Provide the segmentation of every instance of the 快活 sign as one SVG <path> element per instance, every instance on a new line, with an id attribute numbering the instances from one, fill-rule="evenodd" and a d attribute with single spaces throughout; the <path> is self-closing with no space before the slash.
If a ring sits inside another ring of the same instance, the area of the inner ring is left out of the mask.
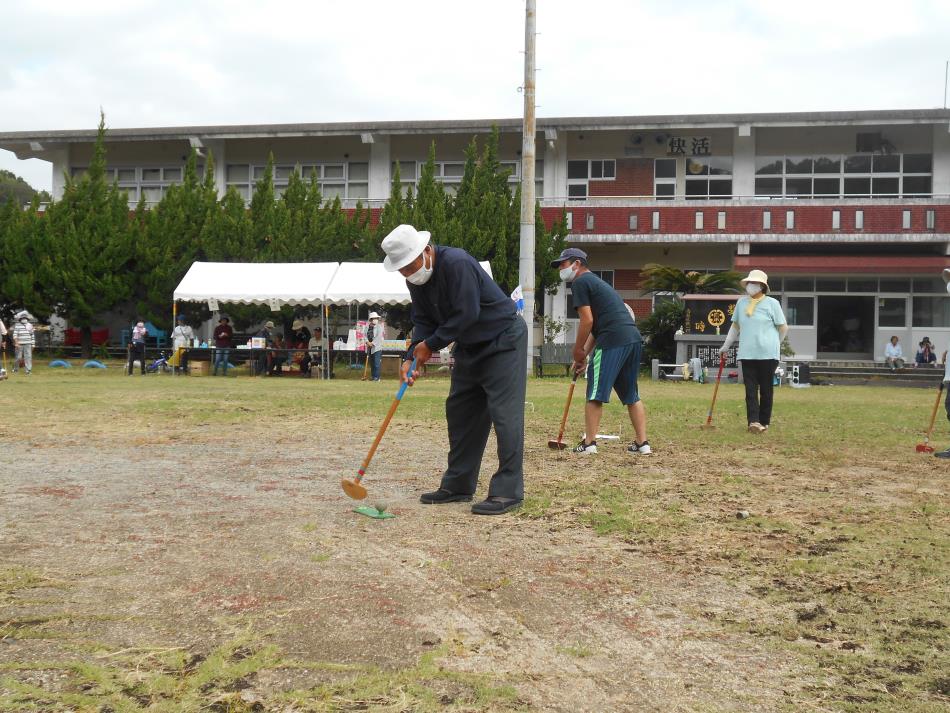
<path id="1" fill-rule="evenodd" d="M 673 156 L 709 156 L 711 153 L 711 144 L 709 136 L 697 137 L 689 137 L 671 136 L 667 142 L 667 154 Z"/>

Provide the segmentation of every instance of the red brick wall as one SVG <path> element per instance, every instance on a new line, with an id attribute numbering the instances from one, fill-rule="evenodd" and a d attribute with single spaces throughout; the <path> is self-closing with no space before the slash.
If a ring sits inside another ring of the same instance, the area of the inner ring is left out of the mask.
<path id="1" fill-rule="evenodd" d="M 567 211 L 573 214 L 573 234 L 663 233 L 706 234 L 729 233 L 776 235 L 822 233 L 858 234 L 865 233 L 950 232 L 950 205 L 908 205 L 814 206 L 706 206 L 704 202 L 697 201 L 691 206 L 668 206 L 661 202 L 645 207 L 585 207 L 583 203 L 568 207 Z M 548 228 L 561 215 L 561 208 L 543 208 L 542 215 Z M 762 217 L 765 210 L 772 210 L 772 227 L 769 231 L 762 228 Z M 864 230 L 855 230 L 855 210 L 864 210 Z M 926 227 L 926 210 L 935 210 L 935 228 L 930 232 Z M 832 210 L 841 211 L 841 229 L 832 230 Z M 911 227 L 905 230 L 902 226 L 902 213 L 905 208 L 911 210 Z M 795 227 L 791 230 L 786 229 L 786 213 L 789 209 L 795 212 Z M 724 230 L 717 229 L 717 214 L 721 210 L 726 212 L 726 226 Z M 698 210 L 704 212 L 704 228 L 695 230 L 695 214 Z M 660 212 L 660 230 L 652 231 L 652 214 L 655 210 Z M 637 231 L 630 231 L 628 218 L 632 214 L 638 215 Z M 589 212 L 594 215 L 594 227 L 590 231 L 586 227 L 586 217 Z"/>
<path id="2" fill-rule="evenodd" d="M 643 278 L 641 269 L 614 269 L 614 288 L 617 290 L 637 290 L 642 289 Z"/>
<path id="3" fill-rule="evenodd" d="M 642 298 L 640 299 L 626 299 L 623 301 L 632 308 L 638 321 L 648 316 L 652 313 L 652 298 Z"/>
<path id="4" fill-rule="evenodd" d="M 640 197 L 653 196 L 654 166 L 654 159 L 634 158 L 632 159 L 616 159 L 616 175 L 614 180 L 606 180 L 590 179 L 588 186 L 588 192 L 590 197 L 607 196 L 636 196 Z"/>

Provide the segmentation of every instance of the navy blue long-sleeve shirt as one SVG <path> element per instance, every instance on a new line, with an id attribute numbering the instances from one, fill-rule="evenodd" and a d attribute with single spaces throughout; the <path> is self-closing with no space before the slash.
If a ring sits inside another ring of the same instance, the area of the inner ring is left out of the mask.
<path id="1" fill-rule="evenodd" d="M 511 325 L 517 314 L 513 301 L 506 295 L 472 256 L 462 249 L 432 245 L 435 252 L 434 272 L 428 282 L 420 286 L 407 282 L 412 300 L 411 314 L 414 326 L 412 345 L 425 341 L 430 350 L 436 352 L 453 342 L 462 346 L 478 344 L 492 340 Z"/>

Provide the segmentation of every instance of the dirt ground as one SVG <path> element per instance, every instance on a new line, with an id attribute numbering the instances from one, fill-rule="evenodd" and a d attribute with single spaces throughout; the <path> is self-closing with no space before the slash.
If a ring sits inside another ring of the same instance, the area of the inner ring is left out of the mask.
<path id="1" fill-rule="evenodd" d="M 746 711 L 783 709 L 811 679 L 803 665 L 764 639 L 728 630 L 713 620 L 785 614 L 723 576 L 681 560 L 673 565 L 614 538 L 599 537 L 589 528 L 524 517 L 478 518 L 464 504 L 420 506 L 417 494 L 434 486 L 444 462 L 446 434 L 435 413 L 435 427 L 395 422 L 367 477 L 371 503 L 383 501 L 398 518 L 376 522 L 353 513 L 339 486 L 340 476 L 351 476 L 368 442 L 365 423 L 318 416 L 303 424 L 290 420 L 193 431 L 143 425 L 117 440 L 104 425 L 76 438 L 50 424 L 49 436 L 23 440 L 5 432 L 0 480 L 0 559 L 8 572 L 22 571 L 26 580 L 7 584 L 0 615 L 7 624 L 0 648 L 0 694 L 18 690 L 40 710 L 118 710 L 121 706 L 86 707 L 92 698 L 69 699 L 80 660 L 107 669 L 122 660 L 126 677 L 136 656 L 177 650 L 197 661 L 236 637 L 253 642 L 231 658 L 272 646 L 275 660 L 240 679 L 240 698 L 253 710 L 418 710 L 417 686 L 435 691 L 439 708 L 465 710 L 626 711 Z M 418 681 L 392 677 L 381 692 L 302 703 L 287 694 L 354 679 L 364 672 L 417 672 Z M 563 468 L 568 455 L 554 455 L 539 442 L 528 446 L 528 471 Z M 94 679 L 84 691 L 122 697 L 122 689 Z M 509 693 L 479 698 L 470 692 L 475 680 Z M 484 463 L 482 488 L 491 472 L 491 457 Z M 244 710 L 229 703 L 209 710 Z M 154 666 L 154 658 L 144 658 L 138 667 Z M 431 669 L 419 668 L 429 655 Z"/>

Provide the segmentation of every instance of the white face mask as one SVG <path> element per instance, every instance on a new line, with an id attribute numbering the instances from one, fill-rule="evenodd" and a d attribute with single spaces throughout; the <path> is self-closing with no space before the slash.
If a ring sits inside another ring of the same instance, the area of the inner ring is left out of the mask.
<path id="1" fill-rule="evenodd" d="M 426 268 L 426 254 L 423 252 L 423 260 L 422 264 L 418 270 L 406 277 L 406 280 L 415 285 L 420 286 L 428 282 L 432 275 L 434 269 L 430 266 Z"/>
<path id="2" fill-rule="evenodd" d="M 762 289 L 760 285 L 756 283 L 748 283 L 745 288 L 746 292 L 749 296 L 754 296 L 762 292 Z"/>
<path id="3" fill-rule="evenodd" d="M 572 264 L 562 269 L 560 269 L 559 274 L 561 280 L 569 282 L 575 278 L 575 263 Z"/>

